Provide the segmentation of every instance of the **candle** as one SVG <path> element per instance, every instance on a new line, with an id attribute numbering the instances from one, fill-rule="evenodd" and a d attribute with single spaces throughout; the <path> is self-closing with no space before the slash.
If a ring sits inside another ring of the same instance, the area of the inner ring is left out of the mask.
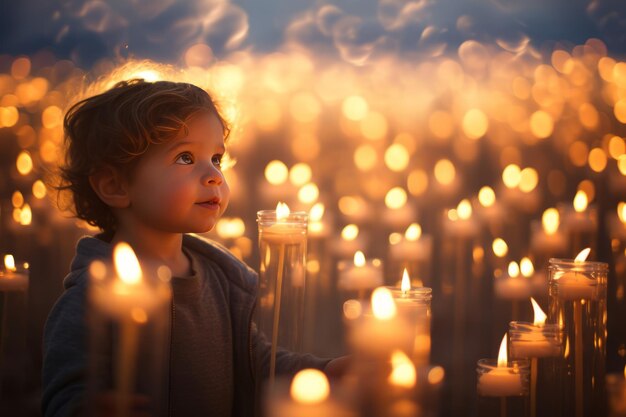
<path id="1" fill-rule="evenodd" d="M 360 231 L 358 226 L 354 224 L 348 224 L 342 229 L 340 238 L 335 240 L 333 251 L 338 257 L 344 259 L 352 257 L 354 253 L 364 247 L 366 243 L 366 239 Z"/>
<path id="2" fill-rule="evenodd" d="M 594 264 L 585 261 L 590 252 L 590 248 L 586 248 L 579 253 L 574 260 L 572 267 L 566 271 L 560 270 L 555 272 L 553 276 L 554 283 L 557 284 L 557 289 L 558 297 L 565 300 L 570 300 L 593 299 L 597 298 L 599 289 L 598 282 L 587 274 L 584 270 L 585 264 Z"/>
<path id="3" fill-rule="evenodd" d="M 350 344 L 355 351 L 367 357 L 373 357 L 386 360 L 393 350 L 399 349 L 408 352 L 411 346 L 411 329 L 403 318 L 398 315 L 396 304 L 391 293 L 387 288 L 379 287 L 371 295 L 371 311 L 359 315 L 345 314 L 350 326 L 349 337 Z"/>
<path id="4" fill-rule="evenodd" d="M 626 365 L 622 374 L 610 374 L 606 376 L 609 410 L 609 417 L 626 417 Z"/>
<path id="5" fill-rule="evenodd" d="M 528 371 L 528 363 L 517 361 L 509 364 L 507 354 L 507 334 L 505 333 L 500 346 L 496 367 L 493 360 L 483 359 L 478 362 L 478 378 L 477 389 L 479 395 L 487 397 L 497 397 L 520 396 L 525 394 L 525 382 L 523 378 Z"/>
<path id="6" fill-rule="evenodd" d="M 113 367 L 114 385 L 117 395 L 117 407 L 119 415 L 129 415 L 131 405 L 130 400 L 135 391 L 139 358 L 138 349 L 140 338 L 140 331 L 149 321 L 154 324 L 157 315 L 165 311 L 170 298 L 170 288 L 164 280 L 169 280 L 169 271 L 162 266 L 157 273 L 160 279 L 156 285 L 145 280 L 138 260 L 130 246 L 125 243 L 120 243 L 114 247 L 114 263 L 116 274 L 112 277 L 108 274 L 106 265 L 101 261 L 93 261 L 89 268 L 91 279 L 89 298 L 91 304 L 98 313 L 118 326 L 119 332 L 118 342 Z M 162 343 L 162 340 L 153 340 L 152 343 Z M 99 345 L 93 347 L 99 350 Z"/>
<path id="7" fill-rule="evenodd" d="M 400 288 L 396 287 L 387 287 L 391 293 L 398 309 L 399 316 L 402 316 L 413 329 L 412 334 L 413 346 L 411 352 L 413 360 L 416 365 L 424 365 L 429 362 L 431 342 L 430 326 L 432 289 L 423 287 L 415 288 L 411 288 L 410 278 L 405 268 L 403 275 L 402 282 Z"/>
<path id="8" fill-rule="evenodd" d="M 508 275 L 496 278 L 494 285 L 494 290 L 497 297 L 502 299 L 513 300 L 520 300 L 528 298 L 532 293 L 532 288 L 530 280 L 524 276 L 520 277 L 520 269 L 518 264 L 514 261 L 508 264 Z"/>
<path id="9" fill-rule="evenodd" d="M 560 222 L 560 216 L 557 208 L 548 208 L 542 213 L 541 227 L 534 223 L 532 227 L 532 233 L 530 246 L 533 253 L 542 258 L 546 257 L 546 253 L 550 257 L 555 257 L 560 256 L 566 252 L 567 243 L 564 234 L 559 230 Z"/>
<path id="10" fill-rule="evenodd" d="M 470 202 L 466 198 L 458 204 L 456 209 L 448 210 L 448 215 L 444 222 L 444 232 L 450 236 L 455 236 L 463 238 L 473 238 L 478 234 L 479 230 L 478 226 L 472 217 L 472 207 Z"/>
<path id="11" fill-rule="evenodd" d="M 322 219 L 324 215 L 325 209 L 324 205 L 321 203 L 316 203 L 309 212 L 308 234 L 309 238 L 314 239 L 320 239 L 328 237 L 330 234 L 330 228 Z"/>
<path id="12" fill-rule="evenodd" d="M 370 261 L 366 261 L 364 254 L 358 250 L 354 255 L 353 265 L 344 262 L 340 263 L 340 267 L 338 285 L 339 288 L 345 291 L 356 291 L 361 299 L 365 298 L 366 293 L 383 284 L 383 280 L 382 263 L 377 258 Z"/>
<path id="13" fill-rule="evenodd" d="M 329 381 L 322 371 L 314 369 L 305 369 L 298 372 L 294 377 L 289 388 L 288 396 L 278 390 L 271 391 L 269 396 L 267 415 L 271 417 L 346 417 L 354 415 L 347 408 L 331 397 L 331 393 Z"/>
<path id="14" fill-rule="evenodd" d="M 0 291 L 27 291 L 29 282 L 28 264 L 25 264 L 21 267 L 16 266 L 14 258 L 12 255 L 8 254 L 4 256 L 4 269 L 0 271 Z"/>
<path id="15" fill-rule="evenodd" d="M 429 262 L 431 258 L 432 246 L 432 237 L 427 235 L 422 235 L 422 230 L 420 225 L 416 223 L 412 223 L 406 230 L 404 236 L 399 242 L 395 243 L 390 246 L 390 256 L 392 260 L 407 261 Z"/>

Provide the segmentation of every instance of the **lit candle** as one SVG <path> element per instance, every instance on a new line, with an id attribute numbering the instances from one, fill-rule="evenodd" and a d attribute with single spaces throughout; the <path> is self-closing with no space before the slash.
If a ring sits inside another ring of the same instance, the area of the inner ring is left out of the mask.
<path id="1" fill-rule="evenodd" d="M 398 316 L 396 304 L 390 291 L 385 287 L 379 287 L 372 293 L 371 302 L 371 312 L 353 315 L 350 310 L 345 310 L 350 329 L 348 338 L 353 350 L 368 357 L 384 359 L 388 358 L 392 351 L 398 349 L 408 352 L 411 346 L 411 330 L 403 318 Z"/>
<path id="2" fill-rule="evenodd" d="M 334 240 L 333 252 L 340 258 L 344 259 L 348 259 L 352 257 L 354 253 L 362 248 L 366 245 L 365 239 L 358 226 L 354 224 L 348 224 L 342 229 L 340 238 Z"/>
<path id="3" fill-rule="evenodd" d="M 390 246 L 390 256 L 392 260 L 405 261 L 410 261 L 429 262 L 431 258 L 432 246 L 432 237 L 427 235 L 423 235 L 421 227 L 418 223 L 412 223 L 406 230 L 403 238 L 398 242 Z"/>
<path id="4" fill-rule="evenodd" d="M 541 227 L 534 226 L 532 231 L 531 242 L 530 246 L 533 253 L 541 257 L 549 256 L 547 257 L 554 257 L 561 256 L 565 253 L 567 244 L 565 237 L 559 229 L 560 223 L 560 216 L 557 208 L 548 208 L 543 212 L 541 222 Z"/>
<path id="5" fill-rule="evenodd" d="M 354 260 L 352 266 L 345 262 L 340 264 L 340 273 L 338 283 L 338 287 L 344 291 L 357 292 L 360 299 L 365 298 L 366 294 L 373 289 L 382 285 L 383 281 L 382 263 L 377 258 L 370 261 L 366 261 L 364 254 L 358 250 L 354 255 Z"/>
<path id="6" fill-rule="evenodd" d="M 431 342 L 430 325 L 432 292 L 431 288 L 420 287 L 416 288 L 411 288 L 411 281 L 406 269 L 405 269 L 400 287 L 387 287 L 391 293 L 398 309 L 399 315 L 405 319 L 412 329 L 413 347 L 411 351 L 413 360 L 416 365 L 424 365 L 429 362 Z"/>
<path id="7" fill-rule="evenodd" d="M 558 287 L 558 297 L 567 300 L 595 299 L 597 296 L 598 286 L 597 280 L 591 278 L 581 269 L 577 269 L 577 265 L 583 268 L 586 260 L 590 252 L 591 248 L 586 248 L 577 255 L 573 262 L 573 267 L 566 271 L 557 271 L 553 277 L 555 283 Z"/>
<path id="8" fill-rule="evenodd" d="M 444 231 L 447 235 L 460 237 L 463 238 L 473 238 L 478 234 L 479 230 L 478 226 L 472 217 L 472 207 L 470 201 L 465 199 L 458 204 L 456 209 L 448 210 L 448 215 L 444 222 Z"/>
<path id="9" fill-rule="evenodd" d="M 321 203 L 316 203 L 311 209 L 309 213 L 308 234 L 309 238 L 314 239 L 320 239 L 328 237 L 330 233 L 330 228 L 323 220 L 325 209 L 324 205 Z"/>
<path id="10" fill-rule="evenodd" d="M 331 397 L 331 393 L 329 381 L 323 372 L 315 369 L 304 369 L 296 374 L 293 379 L 290 386 L 288 395 L 285 395 L 281 392 L 271 392 L 269 397 L 267 415 L 271 417 L 345 417 L 353 415 L 350 411 Z"/>
<path id="11" fill-rule="evenodd" d="M 482 359 L 478 363 L 479 369 L 479 373 L 477 386 L 478 394 L 487 397 L 499 397 L 518 396 L 526 394 L 521 372 L 524 370 L 524 366 L 516 366 L 516 363 L 509 364 L 507 354 L 507 334 L 505 333 L 500 346 L 497 362 L 497 366 L 493 366 L 493 360 Z M 527 371 L 527 363 L 525 366 Z"/>
<path id="12" fill-rule="evenodd" d="M 28 264 L 25 264 L 21 267 L 16 266 L 14 257 L 9 254 L 4 256 L 4 269 L 0 271 L 0 291 L 27 291 L 29 283 Z"/>
<path id="13" fill-rule="evenodd" d="M 494 288 L 495 293 L 498 298 L 510 300 L 518 300 L 527 299 L 532 293 L 532 288 L 530 280 L 522 275 L 520 278 L 520 270 L 519 265 L 513 261 L 509 263 L 508 270 L 508 274 L 504 276 L 495 279 Z"/>

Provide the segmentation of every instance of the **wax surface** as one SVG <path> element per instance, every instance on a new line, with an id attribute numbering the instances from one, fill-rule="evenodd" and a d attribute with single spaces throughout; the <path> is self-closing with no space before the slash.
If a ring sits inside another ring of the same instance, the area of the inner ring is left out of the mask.
<path id="1" fill-rule="evenodd" d="M 521 375 L 512 373 L 508 367 L 496 368 L 486 373 L 479 376 L 478 387 L 477 387 L 479 395 L 484 396 L 498 397 L 517 396 L 522 395 L 522 384 Z"/>

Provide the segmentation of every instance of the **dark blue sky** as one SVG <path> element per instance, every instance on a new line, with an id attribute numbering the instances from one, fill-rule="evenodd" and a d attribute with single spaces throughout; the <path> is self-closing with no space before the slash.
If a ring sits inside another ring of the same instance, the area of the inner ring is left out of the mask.
<path id="1" fill-rule="evenodd" d="M 80 65 L 88 67 L 101 58 L 119 55 L 153 59 L 165 62 L 179 62 L 184 49 L 199 41 L 209 44 L 217 56 L 242 48 L 263 52 L 277 49 L 288 39 L 297 41 L 323 53 L 334 53 L 338 42 L 351 42 L 357 48 L 377 43 L 392 44 L 401 52 L 419 52 L 424 46 L 419 40 L 426 27 L 431 27 L 437 41 L 447 43 L 451 52 L 463 41 L 470 38 L 489 43 L 499 39 L 515 41 L 525 34 L 537 48 L 558 41 L 577 45 L 592 37 L 601 38 L 608 46 L 611 54 L 620 57 L 626 56 L 626 0 L 417 0 L 346 0 L 324 1 L 302 0 L 182 0 L 28 0 L 16 1 L 0 0 L 0 54 L 31 54 L 42 49 L 52 50 L 58 57 L 74 59 Z M 381 15 L 403 22 L 391 28 L 384 25 Z M 344 32 L 329 26 L 340 21 Z M 333 13 L 323 14 L 332 8 Z"/>

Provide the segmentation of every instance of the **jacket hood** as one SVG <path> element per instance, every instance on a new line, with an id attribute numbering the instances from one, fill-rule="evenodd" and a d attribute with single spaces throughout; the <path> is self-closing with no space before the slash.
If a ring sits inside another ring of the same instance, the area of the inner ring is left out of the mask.
<path id="1" fill-rule="evenodd" d="M 253 296 L 256 292 L 256 272 L 234 256 L 231 252 L 221 245 L 215 242 L 193 234 L 184 234 L 183 239 L 183 247 L 188 250 L 210 259 L 216 263 L 224 272 L 226 276 L 232 283 Z M 88 278 L 85 273 L 91 262 L 97 259 L 107 262 L 112 260 L 113 247 L 110 243 L 103 240 L 100 235 L 83 237 L 77 242 L 76 254 L 71 263 L 70 272 L 64 280 L 64 288 L 69 288 L 80 283 Z"/>

